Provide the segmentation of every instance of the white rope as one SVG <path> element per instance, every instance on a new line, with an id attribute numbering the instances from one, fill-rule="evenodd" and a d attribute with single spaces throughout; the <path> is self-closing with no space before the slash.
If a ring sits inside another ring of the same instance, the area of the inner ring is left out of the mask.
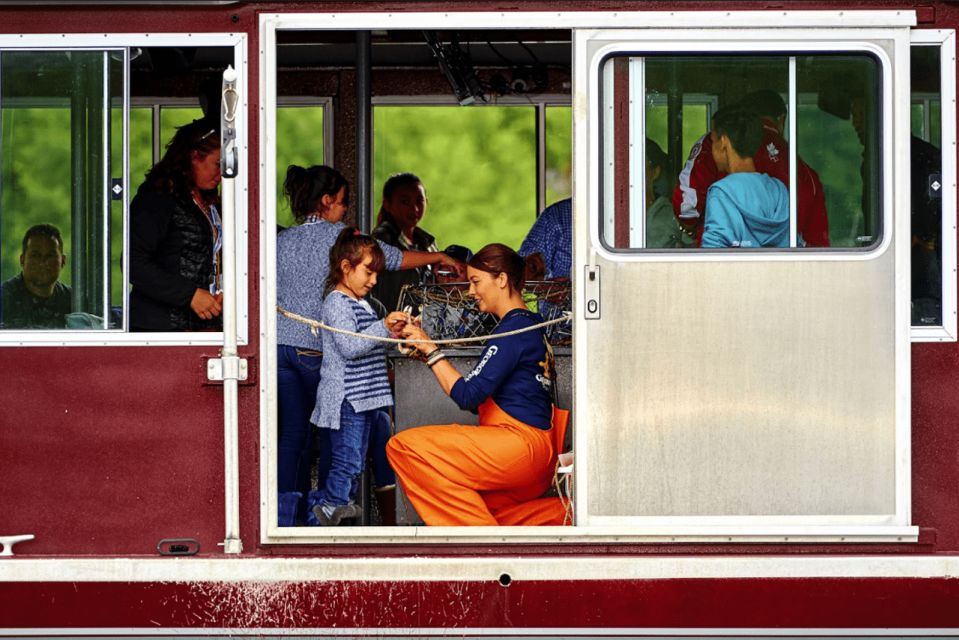
<path id="1" fill-rule="evenodd" d="M 369 335 L 329 326 L 320 321 L 304 317 L 289 311 L 277 304 L 277 312 L 290 319 L 310 326 L 314 336 L 321 329 L 354 337 L 395 344 L 455 344 L 485 341 L 492 337 L 499 338 L 515 335 L 563 322 L 569 322 L 572 318 L 571 312 L 564 312 L 560 317 L 523 328 L 501 333 L 483 336 L 477 336 L 461 338 L 428 340 L 401 338 L 389 338 Z"/>

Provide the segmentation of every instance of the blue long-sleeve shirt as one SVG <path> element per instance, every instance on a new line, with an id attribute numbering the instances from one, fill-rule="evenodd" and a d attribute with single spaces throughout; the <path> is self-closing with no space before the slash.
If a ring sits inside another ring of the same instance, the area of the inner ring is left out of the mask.
<path id="1" fill-rule="evenodd" d="M 539 429 L 547 430 L 551 427 L 552 401 L 549 359 L 553 356 L 548 351 L 543 330 L 538 329 L 511 336 L 490 339 L 479 361 L 468 375 L 456 381 L 450 392 L 450 396 L 462 410 L 474 410 L 490 396 L 501 409 L 515 419 Z M 539 323 L 543 321 L 539 315 L 524 309 L 514 309 L 506 314 L 494 331 L 494 335 L 511 331 Z"/>
<path id="2" fill-rule="evenodd" d="M 526 257 L 533 253 L 541 253 L 544 259 L 546 271 L 545 279 L 570 278 L 572 243 L 572 212 L 571 199 L 567 198 L 551 205 L 540 213 L 518 251 L 519 255 Z"/>

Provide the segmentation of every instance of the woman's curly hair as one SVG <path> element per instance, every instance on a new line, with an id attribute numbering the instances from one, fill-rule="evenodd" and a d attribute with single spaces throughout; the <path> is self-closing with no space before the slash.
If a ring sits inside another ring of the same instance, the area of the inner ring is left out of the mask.
<path id="1" fill-rule="evenodd" d="M 194 187 L 193 181 L 192 152 L 196 151 L 201 159 L 220 148 L 220 138 L 214 125 L 208 119 L 199 119 L 178 128 L 168 145 L 162 159 L 154 165 L 146 175 L 146 180 L 157 190 L 176 194 L 182 198 L 187 199 L 191 197 L 191 192 Z M 219 198 L 216 189 L 200 191 L 205 204 L 218 204 Z"/>

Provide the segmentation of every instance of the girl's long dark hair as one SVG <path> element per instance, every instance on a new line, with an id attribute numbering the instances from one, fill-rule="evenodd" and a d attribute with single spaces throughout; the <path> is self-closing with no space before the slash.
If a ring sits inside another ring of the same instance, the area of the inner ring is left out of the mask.
<path id="1" fill-rule="evenodd" d="M 521 292 L 525 284 L 525 272 L 526 260 L 511 248 L 503 244 L 493 243 L 486 246 L 479 250 L 468 263 L 469 267 L 489 273 L 495 276 L 505 272 L 510 286 L 513 291 Z"/>
<path id="2" fill-rule="evenodd" d="M 146 175 L 146 181 L 157 191 L 176 194 L 182 199 L 188 200 L 192 199 L 193 181 L 192 152 L 196 151 L 201 159 L 220 148 L 220 137 L 213 123 L 206 119 L 199 119 L 178 128 L 168 145 L 162 159 L 154 165 Z M 218 204 L 219 197 L 216 189 L 200 191 L 205 205 Z"/>
<path id="3" fill-rule="evenodd" d="M 344 276 L 340 265 L 343 260 L 347 260 L 351 267 L 355 268 L 365 259 L 366 255 L 372 256 L 372 261 L 369 266 L 370 270 L 379 273 L 385 268 L 385 254 L 375 239 L 368 235 L 361 234 L 356 228 L 347 226 L 341 231 L 330 251 L 330 260 L 329 271 L 324 288 L 325 292 L 330 292 L 341 282 Z"/>
<path id="4" fill-rule="evenodd" d="M 283 186 L 284 192 L 289 201 L 290 207 L 297 223 L 301 223 L 310 215 L 318 210 L 323 196 L 327 195 L 336 198 L 341 189 L 345 189 L 345 204 L 349 203 L 349 184 L 343 175 L 331 167 L 324 165 L 314 165 L 307 168 L 296 165 L 289 165 Z"/>

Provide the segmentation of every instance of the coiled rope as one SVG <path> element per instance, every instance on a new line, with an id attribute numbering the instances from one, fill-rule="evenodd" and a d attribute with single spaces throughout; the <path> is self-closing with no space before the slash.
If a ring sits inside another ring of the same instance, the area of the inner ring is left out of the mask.
<path id="1" fill-rule="evenodd" d="M 393 338 L 374 336 L 329 326 L 320 321 L 302 316 L 277 305 L 277 312 L 290 319 L 309 326 L 313 335 L 317 335 L 320 329 L 345 335 L 382 342 L 394 344 L 458 344 L 476 342 L 483 342 L 492 337 L 499 338 L 515 335 L 560 323 L 570 321 L 572 317 L 572 312 L 564 312 L 560 317 L 515 330 L 490 335 L 448 339 L 432 339 L 428 340 L 401 338 Z"/>

